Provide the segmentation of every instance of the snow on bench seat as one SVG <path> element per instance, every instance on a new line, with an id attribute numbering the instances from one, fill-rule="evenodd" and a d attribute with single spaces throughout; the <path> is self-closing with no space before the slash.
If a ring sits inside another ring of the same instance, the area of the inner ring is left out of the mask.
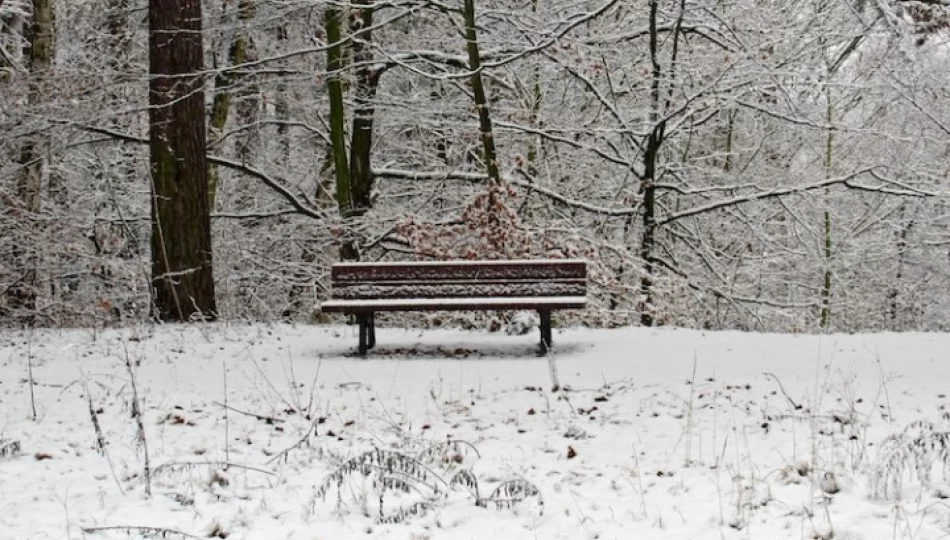
<path id="1" fill-rule="evenodd" d="M 337 312 L 358 313 L 380 311 L 419 311 L 462 310 L 557 309 L 581 309 L 586 307 L 587 300 L 585 296 L 535 297 L 470 297 L 360 300 L 330 300 L 323 303 L 320 308 L 325 312 Z"/>
<path id="2" fill-rule="evenodd" d="M 332 265 L 331 278 L 334 284 L 396 281 L 408 281 L 423 282 L 434 280 L 442 282 L 455 280 L 492 281 L 542 280 L 572 278 L 586 278 L 586 261 L 580 260 L 538 259 L 534 260 L 488 260 L 472 261 L 464 260 L 409 262 L 347 263 L 339 263 Z"/>
<path id="3" fill-rule="evenodd" d="M 412 298 L 426 299 L 430 298 L 483 297 L 545 297 L 586 296 L 586 280 L 580 279 L 515 280 L 492 280 L 442 281 L 430 279 L 422 282 L 392 281 L 380 281 L 356 283 L 336 283 L 333 289 L 333 300 Z"/>

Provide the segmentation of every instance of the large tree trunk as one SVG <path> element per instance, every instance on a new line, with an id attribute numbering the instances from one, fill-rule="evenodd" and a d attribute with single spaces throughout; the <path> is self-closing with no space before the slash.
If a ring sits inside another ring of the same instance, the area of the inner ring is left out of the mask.
<path id="1" fill-rule="evenodd" d="M 216 314 L 212 261 L 204 93 L 202 85 L 203 56 L 202 33 L 202 13 L 200 0 L 149 0 L 150 126 L 150 158 L 153 188 L 152 207 L 152 272 L 156 315 L 162 320 L 186 321 L 193 317 L 214 318 Z"/>

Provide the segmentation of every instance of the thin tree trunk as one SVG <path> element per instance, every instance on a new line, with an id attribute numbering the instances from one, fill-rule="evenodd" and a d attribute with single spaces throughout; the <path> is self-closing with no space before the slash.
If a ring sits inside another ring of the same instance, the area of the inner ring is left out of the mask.
<path id="1" fill-rule="evenodd" d="M 643 306 L 641 310 L 641 325 L 652 326 L 656 323 L 656 308 L 654 298 L 654 274 L 656 269 L 657 217 L 657 170 L 660 158 L 660 151 L 665 141 L 667 121 L 664 117 L 666 112 L 672 108 L 672 99 L 674 94 L 678 53 L 683 19 L 686 12 L 685 0 L 680 0 L 678 16 L 672 32 L 672 40 L 668 74 L 665 78 L 668 89 L 665 100 L 661 102 L 661 82 L 664 78 L 660 63 L 659 50 L 658 9 L 659 0 L 650 0 L 649 9 L 649 50 L 651 66 L 650 109 L 649 117 L 652 128 L 645 143 L 643 162 L 644 168 L 641 180 L 641 190 L 643 201 L 642 231 L 640 253 L 643 263 L 643 274 L 640 281 L 640 289 L 643 300 Z"/>
<path id="2" fill-rule="evenodd" d="M 36 105 L 41 101 L 43 93 L 42 86 L 52 62 L 54 18 L 52 0 L 33 0 L 33 19 L 29 34 L 29 60 L 30 80 L 28 101 L 30 105 Z M 17 191 L 25 209 L 31 212 L 38 212 L 41 206 L 41 190 L 44 168 L 43 158 L 45 153 L 46 141 L 41 137 L 37 136 L 26 142 L 22 150 L 21 163 L 24 169 L 20 177 Z"/>
<path id="3" fill-rule="evenodd" d="M 824 233 L 823 238 L 824 243 L 823 250 L 823 279 L 821 293 L 820 327 L 824 329 L 831 324 L 832 262 L 832 224 L 830 211 L 827 206 L 829 202 L 827 188 L 824 197 L 826 207 L 823 214 Z M 826 134 L 826 143 L 824 164 L 825 174 L 825 179 L 830 179 L 832 174 L 834 133 L 830 126 L 833 120 L 833 111 L 830 84 L 830 80 L 825 92 L 826 102 L 826 121 L 829 127 Z"/>
<path id="4" fill-rule="evenodd" d="M 660 80 L 662 75 L 658 55 L 658 37 L 657 22 L 658 0 L 651 0 L 649 15 L 649 48 L 652 67 L 652 76 L 650 96 L 651 102 L 650 121 L 653 127 L 647 138 L 643 160 L 644 167 L 641 185 L 641 191 L 643 199 L 642 233 L 641 238 L 640 255 L 643 261 L 643 274 L 640 281 L 640 289 L 642 297 L 641 322 L 642 326 L 652 326 L 656 323 L 653 295 L 653 276 L 655 269 L 654 253 L 656 240 L 656 167 L 660 148 L 663 142 L 665 123 L 659 122 L 660 94 Z"/>
<path id="5" fill-rule="evenodd" d="M 275 91 L 274 104 L 275 114 L 280 123 L 277 125 L 277 134 L 278 136 L 277 145 L 284 160 L 289 160 L 291 157 L 291 149 L 289 131 L 287 124 L 290 117 L 290 108 L 288 98 L 289 92 L 286 81 L 282 78 L 277 83 Z M 276 35 L 280 49 L 287 47 L 289 32 L 286 24 L 278 27 Z M 324 178 L 320 177 L 317 182 L 322 182 Z"/>
<path id="6" fill-rule="evenodd" d="M 152 171 L 152 271 L 156 315 L 162 320 L 186 321 L 196 316 L 206 319 L 216 317 L 215 291 L 213 278 L 204 96 L 202 81 L 203 62 L 202 13 L 200 0 L 149 0 L 149 63 L 150 160 Z"/>
<path id="7" fill-rule="evenodd" d="M 112 88 L 110 89 L 108 107 L 122 107 L 132 99 L 128 85 L 123 83 L 125 78 L 132 70 L 130 66 L 132 52 L 129 19 L 129 0 L 109 0 L 107 20 L 107 47 L 106 52 L 109 56 L 109 65 L 113 72 Z M 129 186 L 136 181 L 136 160 L 137 150 L 133 144 L 126 142 L 119 142 L 119 155 L 116 165 L 117 173 L 113 175 L 110 171 L 106 171 L 106 175 L 117 179 L 119 185 Z M 139 255 L 139 248 L 137 236 L 131 226 L 126 222 L 124 234 L 128 237 L 129 246 L 128 255 Z M 110 118 L 109 125 L 116 130 L 128 129 L 129 126 L 123 126 L 121 117 L 114 116 Z M 114 192 L 112 198 L 113 211 L 118 213 L 122 212 Z M 106 204 L 96 208 L 97 212 L 104 211 Z M 116 188 L 110 180 L 110 189 Z"/>
<path id="8" fill-rule="evenodd" d="M 0 44 L 0 83 L 4 83 L 9 82 L 12 78 L 14 67 L 14 58 L 18 55 Z M 23 21 L 19 16 L 13 15 L 14 16 L 0 17 L 0 43 L 7 40 L 2 39 L 5 33 L 16 35 L 20 32 L 23 25 Z M 3 6 L 3 0 L 0 0 L 0 6 Z"/>
<path id="9" fill-rule="evenodd" d="M 354 216 L 354 206 L 345 135 L 345 113 L 343 95 L 342 71 L 345 65 L 345 56 L 342 42 L 343 14 L 341 9 L 335 6 L 328 6 L 325 11 L 325 28 L 328 45 L 327 52 L 327 88 L 330 105 L 330 135 L 336 184 L 336 197 L 339 211 L 345 222 Z M 349 230 L 349 224 L 345 223 L 340 251 L 340 260 L 358 260 L 359 254 Z"/>
<path id="10" fill-rule="evenodd" d="M 234 91 L 233 87 L 237 81 L 237 77 L 231 71 L 221 71 L 215 79 L 213 102 L 208 135 L 209 143 L 212 147 L 218 143 L 223 133 L 227 123 L 233 98 Z M 229 68 L 242 64 L 247 60 L 249 45 L 249 39 L 245 29 L 241 29 L 229 48 L 228 56 Z M 208 164 L 208 186 L 209 208 L 214 211 L 220 176 L 218 167 L 214 164 Z M 247 23 L 253 18 L 255 10 L 254 0 L 239 0 L 238 7 L 238 19 L 240 23 Z"/>
<path id="11" fill-rule="evenodd" d="M 655 212 L 656 190 L 654 180 L 656 157 L 658 152 L 657 143 L 652 134 L 648 141 L 648 145 L 644 157 L 645 164 L 642 194 L 643 198 L 643 208 L 641 245 L 640 254 L 643 261 L 643 274 L 640 281 L 640 290 L 642 295 L 641 322 L 642 326 L 653 326 L 655 322 L 655 309 L 653 295 L 653 276 L 655 268 L 654 254 L 656 238 L 656 223 Z"/>
<path id="12" fill-rule="evenodd" d="M 493 250 L 502 254 L 505 249 L 505 235 L 502 229 L 499 214 L 501 207 L 500 197 L 503 189 L 498 164 L 496 149 L 488 99 L 482 75 L 482 63 L 477 38 L 476 18 L 474 0 L 464 0 L 463 13 L 472 89 L 479 122 L 479 128 L 483 151 L 483 158 L 488 175 L 487 223 L 487 238 Z"/>
<path id="13" fill-rule="evenodd" d="M 490 183 L 497 186 L 501 183 L 493 134 L 493 130 L 488 101 L 482 76 L 482 65 L 478 43 L 474 0 L 464 0 L 463 17 L 464 15 L 469 67 L 471 74 L 471 81 L 479 122 L 480 133 L 483 149 L 483 155 Z"/>
<path id="14" fill-rule="evenodd" d="M 281 314 L 284 319 L 292 319 L 317 299 L 315 292 L 314 279 L 310 270 L 315 268 L 316 255 L 321 246 L 313 237 L 306 237 L 301 240 L 301 262 L 300 269 L 294 273 L 294 281 L 289 290 L 287 303 Z M 274 105 L 275 115 L 278 119 L 276 147 L 281 158 L 287 163 L 291 158 L 291 134 L 287 124 L 290 119 L 290 110 L 288 96 L 289 91 L 286 82 L 280 79 L 275 89 Z M 329 173 L 332 166 L 332 150 L 328 147 L 321 170 L 315 177 L 313 197 L 317 204 L 323 208 L 328 208 L 336 204 L 332 197 L 327 195 L 333 191 L 333 180 Z M 281 48 L 285 48 L 289 37 L 287 25 L 282 25 L 277 28 L 276 37 Z M 327 322 L 329 317 L 319 311 L 310 311 L 317 322 Z M 308 297 L 311 301 L 305 302 Z"/>
<path id="15" fill-rule="evenodd" d="M 370 0 L 356 0 L 354 4 L 357 12 L 353 18 L 352 32 L 360 31 L 359 37 L 352 41 L 353 62 L 357 65 L 350 153 L 350 178 L 354 216 L 361 216 L 372 207 L 371 195 L 373 182 L 371 167 L 371 153 L 373 141 L 374 113 L 373 101 L 377 91 L 380 73 L 373 65 L 372 40 L 373 8 L 370 4 Z"/>
<path id="16" fill-rule="evenodd" d="M 41 102 L 44 92 L 44 84 L 47 79 L 52 64 L 54 40 L 54 14 L 52 0 L 33 0 L 33 19 L 29 27 L 27 56 L 29 73 L 29 83 L 28 104 L 33 107 Z M 21 148 L 19 159 L 22 169 L 17 181 L 17 194 L 21 211 L 28 214 L 40 212 L 42 202 L 42 182 L 44 174 L 44 158 L 48 144 L 45 136 L 38 134 L 30 137 Z M 20 274 L 18 281 L 6 290 L 8 309 L 26 314 L 28 320 L 32 321 L 36 309 L 38 274 L 36 253 L 28 251 L 29 242 L 23 242 L 15 247 L 12 257 Z M 24 223 L 24 238 L 31 238 L 33 224 L 28 218 Z"/>
<path id="17" fill-rule="evenodd" d="M 131 29 L 129 22 L 130 11 L 129 0 L 110 0 L 107 23 L 109 63 L 115 74 L 114 89 L 110 91 L 111 106 L 121 107 L 132 98 L 128 84 L 121 84 L 124 78 L 131 73 L 132 40 L 130 36 Z M 120 171 L 116 176 L 121 183 L 127 186 L 137 181 L 136 161 L 137 149 L 129 142 L 120 142 L 120 155 L 118 167 Z M 137 255 L 140 248 L 136 235 L 127 224 L 126 230 L 131 246 L 131 255 Z M 120 117 L 112 117 L 110 124 L 114 129 L 122 129 Z M 122 212 L 113 196 L 115 211 Z"/>
<path id="18" fill-rule="evenodd" d="M 532 70 L 532 84 L 528 100 L 529 124 L 533 129 L 539 129 L 539 120 L 542 101 L 541 80 L 539 64 L 535 63 Z M 539 156 L 543 139 L 537 136 L 530 136 L 524 165 L 528 178 L 531 183 L 537 177 Z M 530 219 L 532 214 L 529 202 L 533 191 L 529 188 L 526 193 L 518 213 L 526 219 Z M 532 0 L 531 9 L 532 13 L 536 15 L 538 8 L 538 0 Z"/>
<path id="19" fill-rule="evenodd" d="M 894 281 L 891 285 L 888 295 L 888 316 L 892 325 L 891 329 L 897 331 L 902 330 L 901 324 L 898 320 L 900 303 L 899 292 L 905 266 L 907 250 L 907 238 L 910 231 L 914 224 L 914 220 L 912 218 L 904 224 L 896 235 L 897 259 L 897 269 Z M 903 223 L 905 218 L 905 210 L 906 208 L 903 204 L 900 209 L 899 221 Z"/>
<path id="20" fill-rule="evenodd" d="M 532 86 L 529 107 L 529 125 L 535 129 L 539 129 L 539 121 L 542 98 L 540 70 L 539 65 L 535 64 L 532 71 Z M 538 170 L 537 164 L 539 151 L 542 139 L 536 136 L 530 140 L 526 158 L 526 170 L 530 177 L 536 177 Z M 532 13 L 536 15 L 538 8 L 538 0 L 532 0 Z"/>
<path id="21" fill-rule="evenodd" d="M 353 207 L 345 138 L 345 114 L 343 96 L 342 70 L 344 66 L 344 51 L 341 43 L 343 13 L 339 8 L 330 6 L 325 10 L 325 27 L 328 44 L 327 53 L 327 88 L 330 104 L 330 136 L 333 152 L 333 160 L 336 183 L 336 197 L 340 212 L 345 217 L 349 217 Z"/>
<path id="22" fill-rule="evenodd" d="M 725 153 L 725 161 L 723 169 L 726 173 L 731 172 L 733 168 L 733 161 L 734 157 L 733 153 L 734 141 L 735 121 L 737 113 L 736 110 L 730 110 L 726 113 L 728 117 Z"/>

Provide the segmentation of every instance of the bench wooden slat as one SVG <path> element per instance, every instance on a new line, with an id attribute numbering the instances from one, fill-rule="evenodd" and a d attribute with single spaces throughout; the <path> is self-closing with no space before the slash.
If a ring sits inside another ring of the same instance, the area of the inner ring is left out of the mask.
<path id="1" fill-rule="evenodd" d="M 463 297 L 435 299 L 390 299 L 368 300 L 332 300 L 322 303 L 321 310 L 327 312 L 364 313 L 391 311 L 444 311 L 471 310 L 509 310 L 530 309 L 543 310 L 566 309 L 580 309 L 586 307 L 587 300 L 585 296 L 563 296 L 561 297 L 520 297 L 498 298 Z"/>
<path id="2" fill-rule="evenodd" d="M 587 289 L 585 280 L 566 280 L 523 281 L 507 282 L 501 280 L 492 282 L 476 281 L 464 281 L 417 283 L 403 281 L 341 284 L 333 287 L 332 299 L 373 299 L 470 297 L 585 296 Z"/>
<path id="3" fill-rule="evenodd" d="M 524 261 L 466 261 L 399 263 L 345 263 L 332 265 L 331 274 L 332 282 L 394 281 L 453 280 L 470 280 L 474 279 L 489 280 L 515 280 L 565 278 L 586 278 L 586 260 L 526 260 Z"/>

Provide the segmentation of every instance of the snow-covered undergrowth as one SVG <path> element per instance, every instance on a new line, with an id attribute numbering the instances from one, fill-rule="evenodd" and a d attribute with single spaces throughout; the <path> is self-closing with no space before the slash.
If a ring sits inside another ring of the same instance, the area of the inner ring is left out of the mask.
<path id="1" fill-rule="evenodd" d="M 101 330 L 0 333 L 0 539 L 221 538 L 339 540 L 372 537 L 402 539 L 627 539 L 942 538 L 950 532 L 950 431 L 947 406 L 950 387 L 950 336 L 940 334 L 797 336 L 640 329 L 557 331 L 555 355 L 562 391 L 553 392 L 547 361 L 534 355 L 537 336 L 379 329 L 379 346 L 366 360 L 353 357 L 353 328 L 219 325 Z"/>

